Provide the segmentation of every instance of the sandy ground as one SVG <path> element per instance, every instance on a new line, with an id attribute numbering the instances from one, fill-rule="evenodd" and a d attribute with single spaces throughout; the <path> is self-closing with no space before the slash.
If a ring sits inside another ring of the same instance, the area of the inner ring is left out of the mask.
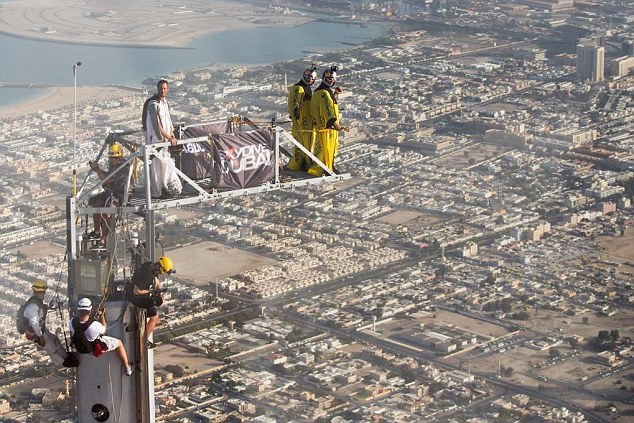
<path id="1" fill-rule="evenodd" d="M 167 364 L 177 364 L 181 366 L 188 372 L 206 372 L 222 366 L 222 362 L 208 358 L 205 354 L 193 353 L 182 347 L 172 344 L 162 344 L 160 347 L 154 350 L 155 371 L 160 369 L 164 369 Z"/>
<path id="2" fill-rule="evenodd" d="M 0 119 L 7 118 L 11 118 L 31 113 L 37 112 L 50 111 L 66 107 L 72 107 L 74 103 L 74 87 L 54 87 L 43 91 L 41 96 L 24 102 L 3 107 L 0 107 Z M 131 89 L 127 89 L 112 87 L 90 87 L 86 86 L 77 88 L 77 100 L 78 104 L 100 98 L 104 100 L 111 99 L 119 99 L 136 91 Z"/>
<path id="3" fill-rule="evenodd" d="M 622 236 L 611 237 L 605 236 L 598 238 L 599 243 L 606 253 L 608 253 L 614 260 L 622 263 L 625 261 L 634 261 L 634 248 L 632 248 L 634 241 L 634 228 L 630 228 L 626 229 L 625 234 Z"/>
<path id="4" fill-rule="evenodd" d="M 23 245 L 10 249 L 15 252 L 19 251 L 22 255 L 23 254 L 30 259 L 38 260 L 46 257 L 50 257 L 56 254 L 64 254 L 65 248 L 61 246 L 53 244 L 47 240 L 38 241 L 31 244 Z"/>
<path id="5" fill-rule="evenodd" d="M 195 285 L 202 286 L 221 278 L 275 263 L 275 260 L 232 247 L 209 241 L 207 241 L 185 247 L 169 251 L 169 255 L 175 263 L 178 278 L 190 280 Z M 179 266 L 178 263 L 187 263 L 187 266 Z"/>
<path id="6" fill-rule="evenodd" d="M 416 221 L 416 223 L 424 226 L 428 224 L 433 224 L 438 222 L 442 220 L 441 218 L 434 216 L 412 211 L 404 210 L 399 210 L 384 216 L 380 217 L 377 221 L 381 222 L 395 225 L 406 224 L 406 225 L 413 221 Z"/>
<path id="7" fill-rule="evenodd" d="M 42 40 L 107 45 L 174 47 L 185 47 L 191 42 L 210 33 L 233 29 L 287 25 L 300 25 L 313 20 L 304 16 L 283 14 L 283 10 L 270 7 L 255 7 L 246 3 L 220 0 L 167 0 L 159 2 L 148 0 L 111 0 L 107 2 L 80 1 L 70 4 L 53 0 L 20 0 L 13 2 L 3 3 L 0 9 L 0 31 L 11 35 Z"/>
<path id="8" fill-rule="evenodd" d="M 434 163 L 440 166 L 449 168 L 462 169 L 468 168 L 485 160 L 489 157 L 497 156 L 505 150 L 501 147 L 478 143 L 442 157 L 434 161 Z M 470 159 L 474 159 L 472 164 L 468 163 Z"/>

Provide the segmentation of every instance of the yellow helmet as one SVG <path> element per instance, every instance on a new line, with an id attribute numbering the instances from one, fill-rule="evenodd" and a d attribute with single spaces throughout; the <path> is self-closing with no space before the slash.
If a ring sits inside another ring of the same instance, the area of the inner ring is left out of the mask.
<path id="1" fill-rule="evenodd" d="M 160 265 L 161 270 L 161 274 L 172 273 L 173 273 L 173 263 L 172 261 L 169 257 L 163 256 L 158 261 Z"/>
<path id="2" fill-rule="evenodd" d="M 47 282 L 43 280 L 36 280 L 32 285 L 32 287 L 33 291 L 38 292 L 46 292 L 46 291 L 48 288 Z"/>
<path id="3" fill-rule="evenodd" d="M 109 148 L 108 157 L 113 158 L 119 158 L 123 157 L 123 149 L 121 145 L 117 143 L 113 143 Z"/>

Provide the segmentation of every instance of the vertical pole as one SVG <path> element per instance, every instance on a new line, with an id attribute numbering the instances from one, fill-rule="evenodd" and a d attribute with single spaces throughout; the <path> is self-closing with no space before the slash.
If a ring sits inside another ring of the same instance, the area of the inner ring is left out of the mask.
<path id="1" fill-rule="evenodd" d="M 275 183 L 277 184 L 280 182 L 279 177 L 280 164 L 279 151 L 279 131 L 280 129 L 276 127 L 273 127 L 275 136 L 274 141 L 274 153 L 275 159 L 274 157 L 275 163 Z"/>
<path id="2" fill-rule="evenodd" d="M 74 261 L 76 260 L 78 252 L 77 249 L 76 237 L 77 237 L 75 221 L 76 219 L 75 212 L 76 208 L 75 201 L 76 200 L 74 196 L 66 196 L 66 224 L 67 246 L 68 279 L 67 277 L 68 285 L 67 287 L 68 291 L 68 298 L 70 298 L 72 303 L 74 292 Z"/>
<path id="3" fill-rule="evenodd" d="M 74 93 L 74 102 L 73 125 L 73 161 L 72 184 L 72 192 L 73 198 L 76 198 L 77 190 L 77 176 L 76 145 L 76 137 L 77 115 L 77 67 L 81 66 L 82 62 L 76 62 L 73 66 Z"/>
<path id="4" fill-rule="evenodd" d="M 155 420 L 154 397 L 154 385 L 153 352 L 147 349 L 147 342 L 145 330 L 146 315 L 144 311 L 140 312 L 137 311 L 137 326 L 136 337 L 138 358 L 142 365 L 143 373 L 139 372 L 137 388 L 137 410 L 139 414 L 139 422 L 152 422 Z M 150 174 L 150 160 L 147 143 L 142 146 L 143 151 L 145 183 L 145 210 L 146 240 L 144 254 L 139 263 L 140 264 L 146 260 L 155 261 L 155 213 L 152 206 Z"/>
<path id="5" fill-rule="evenodd" d="M 144 169 L 145 181 L 145 204 L 146 214 L 145 218 L 146 222 L 146 239 L 145 252 L 146 256 L 145 258 L 153 261 L 155 258 L 155 243 L 154 210 L 152 206 L 150 174 L 150 159 L 147 145 L 143 145 L 143 157 L 145 165 Z"/>

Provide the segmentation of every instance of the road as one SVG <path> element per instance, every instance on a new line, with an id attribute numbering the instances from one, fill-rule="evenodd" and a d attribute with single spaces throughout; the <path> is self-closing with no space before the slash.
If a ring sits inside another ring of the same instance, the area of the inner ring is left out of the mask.
<path id="1" fill-rule="evenodd" d="M 328 327 L 318 324 L 297 314 L 287 313 L 286 318 L 299 326 L 306 327 L 325 332 L 329 332 L 341 338 L 352 338 L 359 342 L 373 345 L 387 351 L 396 354 L 430 362 L 439 368 L 450 371 L 460 371 L 460 366 L 448 363 L 432 354 L 425 353 L 382 338 L 354 330 L 345 330 Z M 557 398 L 543 389 L 526 387 L 507 382 L 502 379 L 492 377 L 487 374 L 474 372 L 473 374 L 495 386 L 505 389 L 511 394 L 525 394 L 557 407 L 564 407 L 571 411 L 583 413 L 589 423 L 606 423 L 609 421 L 591 410 L 585 409 L 565 399 Z"/>

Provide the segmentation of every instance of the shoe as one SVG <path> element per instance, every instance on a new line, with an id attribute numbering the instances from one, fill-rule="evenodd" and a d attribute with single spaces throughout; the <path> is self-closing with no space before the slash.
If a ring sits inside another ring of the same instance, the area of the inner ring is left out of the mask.
<path id="1" fill-rule="evenodd" d="M 131 376 L 132 375 L 134 371 L 134 367 L 132 365 L 128 365 L 125 369 L 125 373 L 127 376 Z"/>
<path id="2" fill-rule="evenodd" d="M 87 234 L 85 239 L 89 241 L 98 240 L 102 239 L 101 238 L 101 234 L 100 233 L 95 231 L 92 231 L 88 234 Z"/>
<path id="3" fill-rule="evenodd" d="M 153 341 L 148 341 L 148 349 L 153 349 L 157 347 L 158 345 L 158 344 L 151 342 Z"/>
<path id="4" fill-rule="evenodd" d="M 106 250 L 106 246 L 104 242 L 100 240 L 101 241 L 97 241 L 91 248 L 91 251 L 102 251 Z"/>

